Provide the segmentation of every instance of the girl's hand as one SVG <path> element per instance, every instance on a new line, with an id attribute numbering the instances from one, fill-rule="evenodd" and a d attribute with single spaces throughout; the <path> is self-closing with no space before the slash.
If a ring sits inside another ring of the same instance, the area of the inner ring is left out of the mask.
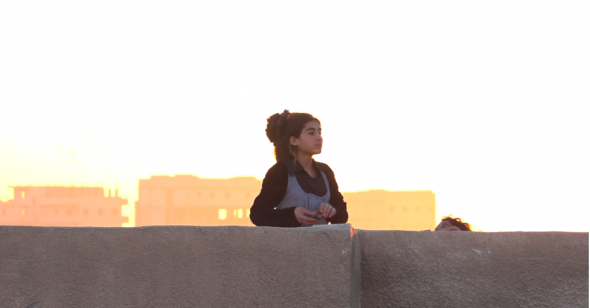
<path id="1" fill-rule="evenodd" d="M 328 203 L 326 202 L 322 202 L 320 205 L 318 212 L 322 214 L 323 217 L 329 218 L 333 217 L 336 213 L 337 212 L 335 208 Z"/>
<path id="2" fill-rule="evenodd" d="M 302 207 L 296 207 L 294 211 L 295 216 L 297 220 L 300 224 L 312 225 L 316 224 L 319 220 L 319 219 L 308 217 L 314 214 L 316 214 Z"/>

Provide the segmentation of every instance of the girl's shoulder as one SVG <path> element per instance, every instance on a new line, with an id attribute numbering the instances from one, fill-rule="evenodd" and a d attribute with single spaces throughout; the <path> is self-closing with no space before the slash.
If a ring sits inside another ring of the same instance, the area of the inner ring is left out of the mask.
<path id="1" fill-rule="evenodd" d="M 272 187 L 276 188 L 285 187 L 288 181 L 288 172 L 286 166 L 281 162 L 277 162 L 270 168 L 268 170 L 263 180 L 263 187 Z"/>
<path id="2" fill-rule="evenodd" d="M 327 164 L 315 161 L 319 169 L 324 172 L 324 173 L 333 175 L 334 172 L 333 171 Z"/>
<path id="3" fill-rule="evenodd" d="M 267 172 L 267 176 L 271 175 L 271 176 L 275 175 L 279 175 L 279 176 L 283 174 L 287 174 L 288 172 L 286 165 L 281 161 L 277 161 Z"/>

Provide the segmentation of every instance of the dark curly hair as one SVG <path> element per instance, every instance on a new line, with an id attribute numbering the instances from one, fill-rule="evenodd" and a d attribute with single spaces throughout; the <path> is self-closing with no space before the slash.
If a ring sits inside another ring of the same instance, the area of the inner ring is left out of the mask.
<path id="1" fill-rule="evenodd" d="M 441 219 L 441 223 L 443 221 L 448 221 L 452 226 L 456 226 L 457 227 L 462 231 L 471 231 L 470 223 L 462 222 L 461 218 L 455 218 L 451 215 L 444 217 Z"/>
<path id="2" fill-rule="evenodd" d="M 280 114 L 276 113 L 274 114 L 267 119 L 267 123 L 266 134 L 269 140 L 274 144 L 275 150 L 275 157 L 277 161 L 289 159 L 295 159 L 291 146 L 289 141 L 290 137 L 294 137 L 299 138 L 306 123 L 310 121 L 315 121 L 320 122 L 318 119 L 307 113 L 291 113 L 287 110 Z"/>

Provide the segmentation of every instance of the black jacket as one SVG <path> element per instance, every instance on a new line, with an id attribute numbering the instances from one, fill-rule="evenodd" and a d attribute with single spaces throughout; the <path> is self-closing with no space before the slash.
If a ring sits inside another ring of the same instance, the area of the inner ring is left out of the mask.
<path id="1" fill-rule="evenodd" d="M 301 226 L 294 214 L 295 207 L 283 209 L 275 209 L 286 195 L 289 173 L 293 174 L 297 172 L 306 172 L 298 162 L 295 166 L 291 161 L 280 161 L 268 170 L 263 181 L 261 191 L 255 200 L 250 212 L 250 218 L 253 223 L 258 226 L 293 227 L 297 227 Z M 328 165 L 313 161 L 314 167 L 324 172 L 327 178 L 330 187 L 330 198 L 329 203 L 336 209 L 337 213 L 327 220 L 332 224 L 339 223 L 346 223 L 348 219 L 348 215 L 342 194 L 339 192 L 337 183 L 333 172 Z M 297 180 L 300 181 L 299 175 Z"/>

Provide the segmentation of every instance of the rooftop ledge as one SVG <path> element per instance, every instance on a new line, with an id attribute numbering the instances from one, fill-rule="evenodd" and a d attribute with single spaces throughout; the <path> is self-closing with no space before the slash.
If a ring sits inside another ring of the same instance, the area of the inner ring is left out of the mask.
<path id="1" fill-rule="evenodd" d="M 568 307 L 588 307 L 588 233 L 546 232 L 427 232 L 354 230 L 350 225 L 332 225 L 305 228 L 162 226 L 130 228 L 81 228 L 0 226 L 0 307 L 135 307 L 139 306 L 158 307 L 235 307 L 433 307 L 535 307 L 539 306 Z"/>

